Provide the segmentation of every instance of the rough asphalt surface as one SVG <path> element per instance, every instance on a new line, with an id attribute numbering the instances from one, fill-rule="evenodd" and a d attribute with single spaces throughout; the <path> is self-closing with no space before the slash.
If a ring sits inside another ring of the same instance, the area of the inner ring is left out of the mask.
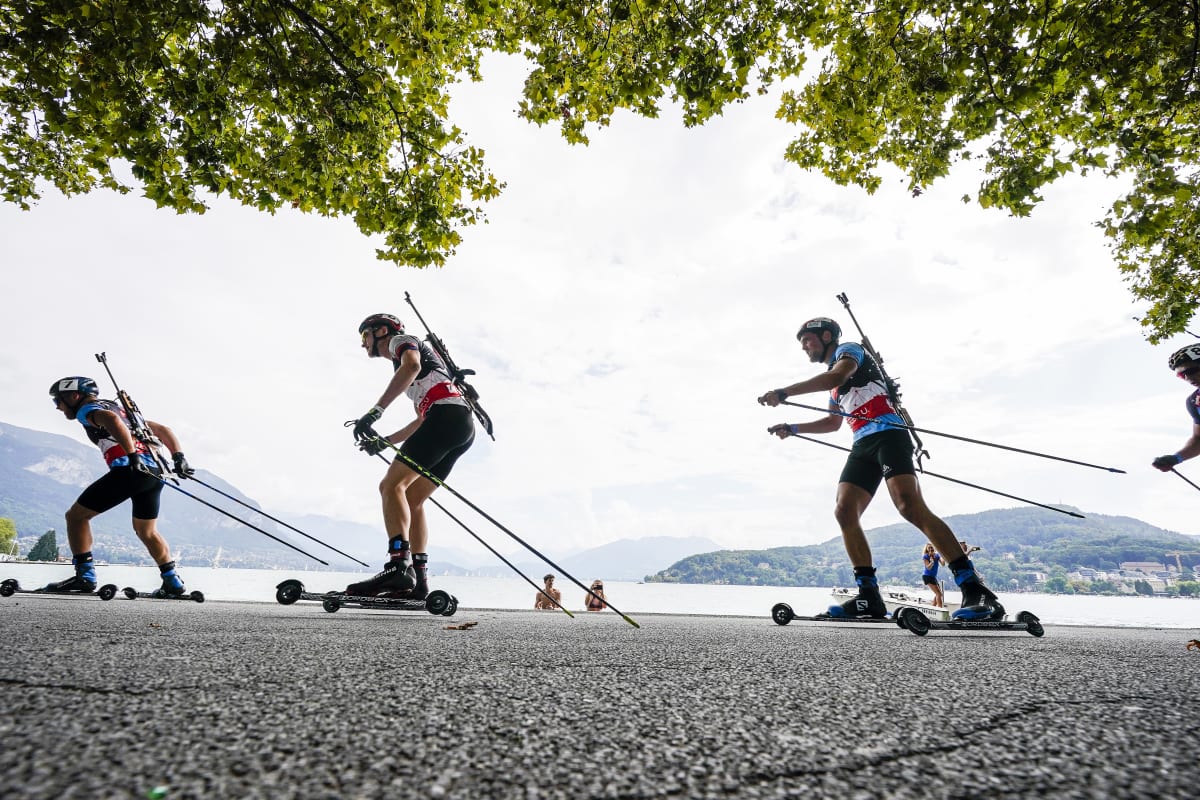
<path id="1" fill-rule="evenodd" d="M 1200 651 L 1185 648 L 1196 631 L 1048 627 L 1042 640 L 1024 633 L 915 635 L 891 626 L 775 625 L 765 613 L 760 619 L 638 615 L 638 631 L 613 614 L 460 610 L 454 617 L 347 609 L 327 614 L 319 606 L 18 596 L 0 600 L 4 713 L 0 718 L 0 794 L 5 798 L 468 798 L 969 798 L 1194 798 L 1200 786 Z M 479 623 L 468 630 L 445 629 L 464 622 Z"/>

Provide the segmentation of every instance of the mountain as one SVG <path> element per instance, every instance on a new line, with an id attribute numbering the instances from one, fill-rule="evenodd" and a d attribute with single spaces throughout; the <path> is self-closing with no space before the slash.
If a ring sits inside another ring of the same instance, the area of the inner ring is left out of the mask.
<path id="1" fill-rule="evenodd" d="M 1117 570 L 1121 561 L 1175 562 L 1176 551 L 1184 568 L 1200 565 L 1200 537 L 1168 531 L 1132 518 L 1089 514 L 1082 520 L 1041 508 L 1013 508 L 947 517 L 946 521 L 958 538 L 983 549 L 971 557 L 992 586 L 1032 586 L 1034 574 L 1085 567 L 1101 570 Z M 853 584 L 853 574 L 840 536 L 818 545 L 757 550 L 727 551 L 691 556 L 648 578 L 652 581 L 688 583 L 715 583 L 790 586 L 835 586 Z M 921 551 L 926 541 L 921 531 L 902 523 L 866 532 L 881 583 L 920 585 Z"/>

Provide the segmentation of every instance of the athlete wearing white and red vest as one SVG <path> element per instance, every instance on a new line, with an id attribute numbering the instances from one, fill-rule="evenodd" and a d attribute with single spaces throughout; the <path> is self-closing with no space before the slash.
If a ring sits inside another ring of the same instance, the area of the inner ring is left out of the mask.
<path id="1" fill-rule="evenodd" d="M 849 379 L 839 387 L 830 391 L 830 408 L 852 416 L 846 419 L 853 433 L 854 441 L 885 430 L 900 430 L 895 425 L 904 425 L 902 418 L 898 415 L 892 403 L 879 368 L 859 343 L 846 343 L 838 346 L 826 366 L 831 370 L 838 359 L 849 358 L 855 361 L 858 366 Z"/>
<path id="2" fill-rule="evenodd" d="M 117 414 L 126 427 L 130 427 L 130 422 L 121 405 L 113 401 L 100 399 L 93 399 L 82 404 L 75 414 L 76 420 L 82 425 L 89 440 L 99 448 L 109 468 L 129 466 L 129 459 L 124 449 L 111 433 L 104 428 L 94 425 L 90 421 L 91 414 L 98 410 L 105 410 Z M 159 469 L 157 463 L 144 444 L 135 439 L 134 443 L 143 464 L 155 471 Z"/>
<path id="3" fill-rule="evenodd" d="M 468 404 L 451 379 L 444 363 L 427 343 L 411 335 L 402 333 L 392 336 L 387 346 L 388 354 L 395 369 L 400 369 L 403 352 L 416 349 L 420 357 L 420 372 L 405 391 L 406 396 L 412 401 L 419 417 L 424 418 L 430 407 L 437 404 L 459 405 L 469 408 Z"/>

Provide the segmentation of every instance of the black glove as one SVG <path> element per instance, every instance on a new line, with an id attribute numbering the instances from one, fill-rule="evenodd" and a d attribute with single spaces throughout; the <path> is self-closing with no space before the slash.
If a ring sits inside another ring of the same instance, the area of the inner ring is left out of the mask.
<path id="1" fill-rule="evenodd" d="M 135 453 L 127 456 L 128 466 L 133 473 L 139 473 L 156 477 L 155 471 L 144 463 L 139 453 Z"/>
<path id="2" fill-rule="evenodd" d="M 782 438 L 792 435 L 794 432 L 791 425 L 786 423 L 779 423 L 768 428 L 768 433 L 774 434 Z"/>
<path id="3" fill-rule="evenodd" d="M 1182 458 L 1176 454 L 1170 454 L 1157 457 L 1152 461 L 1152 466 L 1163 471 L 1167 471 L 1182 462 Z"/>
<path id="4" fill-rule="evenodd" d="M 368 438 L 378 438 L 372 429 L 373 424 L 381 418 L 383 410 L 380 406 L 376 405 L 354 423 L 353 433 L 356 441 L 362 441 Z"/>
<path id="5" fill-rule="evenodd" d="M 359 448 L 369 455 L 375 456 L 388 448 L 389 444 L 385 439 L 376 435 L 372 432 L 372 436 L 363 438 L 359 442 Z"/>
<path id="6" fill-rule="evenodd" d="M 174 473 L 181 478 L 186 479 L 195 474 L 195 469 L 191 468 L 182 452 L 177 452 L 172 455 L 174 466 Z"/>

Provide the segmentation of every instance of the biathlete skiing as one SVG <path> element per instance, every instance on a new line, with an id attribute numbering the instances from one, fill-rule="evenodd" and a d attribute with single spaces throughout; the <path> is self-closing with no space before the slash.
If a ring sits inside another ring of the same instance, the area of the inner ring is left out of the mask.
<path id="1" fill-rule="evenodd" d="M 858 595 L 845 603 L 830 607 L 824 616 L 835 618 L 884 618 L 888 613 L 878 587 L 871 551 L 860 521 L 882 480 L 896 508 L 905 519 L 922 531 L 947 562 L 962 593 L 961 608 L 954 612 L 953 618 L 970 621 L 1003 619 L 1005 611 L 993 593 L 984 586 L 950 528 L 926 506 L 916 475 L 911 442 L 905 423 L 888 388 L 883 372 L 861 343 L 840 343 L 841 328 L 834 320 L 822 316 L 805 322 L 796 336 L 812 363 L 823 363 L 827 372 L 763 394 L 757 402 L 774 408 L 791 396 L 829 391 L 829 415 L 806 423 L 774 425 L 767 430 L 783 439 L 795 434 L 836 432 L 847 418 L 854 437 L 852 446 L 839 480 L 834 511 L 854 572 Z"/>
<path id="2" fill-rule="evenodd" d="M 56 407 L 69 420 L 74 419 L 81 424 L 89 440 L 99 448 L 110 471 L 86 488 L 65 514 L 68 537 L 75 577 L 47 585 L 42 591 L 69 593 L 92 593 L 97 583 L 92 549 L 93 539 L 90 520 L 127 500 L 132 500 L 132 527 L 161 571 L 163 593 L 182 596 L 187 591 L 170 555 L 169 546 L 156 527 L 162 489 L 162 470 L 146 444 L 134 438 L 128 417 L 119 403 L 99 398 L 96 380 L 81 376 L 72 376 L 56 381 L 49 391 Z M 146 419 L 150 432 L 170 450 L 176 476 L 186 478 L 193 473 L 172 430 L 164 425 Z"/>
<path id="3" fill-rule="evenodd" d="M 1192 422 L 1192 434 L 1181 449 L 1175 453 L 1158 457 L 1153 460 L 1152 466 L 1164 472 L 1169 472 L 1177 465 L 1200 454 L 1200 344 L 1194 344 L 1181 348 L 1169 357 L 1169 367 L 1177 376 L 1197 388 L 1187 397 L 1186 404 L 1187 410 Z"/>
<path id="4" fill-rule="evenodd" d="M 405 332 L 401 319 L 389 314 L 372 314 L 359 325 L 361 343 L 370 358 L 390 358 L 395 372 L 376 404 L 354 424 L 354 436 L 369 455 L 379 454 L 391 444 L 401 444 L 400 453 L 440 480 L 445 480 L 458 459 L 472 446 L 475 434 L 471 408 L 452 378 L 445 364 L 429 344 Z M 392 462 L 379 487 L 388 542 L 388 560 L 382 571 L 370 579 L 347 586 L 346 595 L 395 597 L 423 601 L 428 595 L 428 528 L 423 504 L 438 486 L 399 456 Z M 388 407 L 403 394 L 411 400 L 418 416 L 403 428 L 382 438 L 372 428 Z"/>

